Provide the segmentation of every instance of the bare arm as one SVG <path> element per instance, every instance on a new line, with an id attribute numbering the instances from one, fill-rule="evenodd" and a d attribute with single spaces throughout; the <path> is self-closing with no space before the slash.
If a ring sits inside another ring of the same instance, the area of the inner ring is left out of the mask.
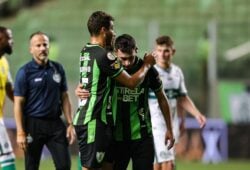
<path id="1" fill-rule="evenodd" d="M 185 110 L 184 109 L 178 101 L 177 99 L 177 112 L 178 116 L 180 119 L 179 127 L 180 133 L 181 136 L 185 131 Z"/>
<path id="2" fill-rule="evenodd" d="M 161 110 L 166 123 L 167 128 L 166 139 L 165 143 L 167 144 L 168 139 L 170 142 L 169 147 L 168 145 L 168 149 L 172 148 L 174 145 L 175 140 L 173 135 L 172 122 L 170 110 L 168 100 L 162 88 L 160 91 L 156 92 L 156 94 L 160 108 Z"/>
<path id="3" fill-rule="evenodd" d="M 190 96 L 183 96 L 178 98 L 178 102 L 182 108 L 192 115 L 193 116 L 194 116 L 200 125 L 200 128 L 203 128 L 205 126 L 206 122 L 206 117 L 202 114 L 200 112 L 196 107 L 193 102 L 189 97 Z"/>
<path id="4" fill-rule="evenodd" d="M 23 107 L 25 102 L 25 98 L 20 96 L 15 96 L 14 99 L 14 115 L 16 124 L 17 132 L 17 143 L 21 149 L 26 150 L 27 146 L 26 137 L 26 133 L 23 124 Z"/>
<path id="5" fill-rule="evenodd" d="M 155 60 L 153 55 L 151 54 L 149 54 L 144 56 L 144 63 L 140 69 L 135 73 L 131 76 L 125 71 L 124 71 L 118 75 L 115 79 L 116 80 L 120 83 L 131 89 L 135 88 L 137 86 L 141 83 L 142 83 L 149 69 L 155 64 Z"/>
<path id="6" fill-rule="evenodd" d="M 64 116 L 66 120 L 68 125 L 67 128 L 67 133 L 66 135 L 69 140 L 69 143 L 72 144 L 75 140 L 75 133 L 72 121 L 72 116 L 73 118 L 71 104 L 68 93 L 67 92 L 63 92 L 62 95 L 62 104 Z"/>
<path id="7" fill-rule="evenodd" d="M 6 93 L 9 99 L 13 102 L 14 100 L 14 92 L 12 83 L 8 82 L 6 84 Z"/>
<path id="8" fill-rule="evenodd" d="M 8 74 L 6 85 L 6 89 L 5 87 L 6 93 L 9 99 L 13 102 L 14 100 L 14 91 L 12 81 L 13 83 L 12 79 L 10 71 Z"/>

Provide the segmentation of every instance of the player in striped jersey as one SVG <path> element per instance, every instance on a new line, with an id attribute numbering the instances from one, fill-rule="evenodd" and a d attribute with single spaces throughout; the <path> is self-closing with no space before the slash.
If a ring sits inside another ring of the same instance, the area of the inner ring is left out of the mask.
<path id="1" fill-rule="evenodd" d="M 168 127 L 172 129 L 168 102 L 162 88 L 162 83 L 156 70 L 152 67 L 147 74 L 143 82 L 135 88 L 131 90 L 117 82 L 116 81 L 114 87 L 117 94 L 116 99 L 113 94 L 112 108 L 113 107 L 112 113 L 117 116 L 114 131 L 114 137 L 115 143 L 113 148 L 114 152 L 114 170 L 126 170 L 130 159 L 132 159 L 132 165 L 134 170 L 153 170 L 153 158 L 154 152 L 150 116 L 148 102 L 148 92 L 150 88 L 156 95 L 159 102 L 164 120 Z M 135 40 L 129 34 L 124 34 L 116 38 L 115 45 L 115 49 L 119 58 L 127 72 L 132 75 L 136 71 L 142 66 L 143 61 L 136 56 L 137 50 Z M 172 132 L 168 131 L 162 139 L 164 143 L 171 142 L 168 146 L 170 149 L 174 142 Z"/>
<path id="2" fill-rule="evenodd" d="M 132 159 L 133 167 L 134 170 L 153 170 L 153 162 L 154 152 L 151 125 L 148 102 L 148 92 L 150 88 L 155 92 L 161 107 L 166 122 L 168 127 L 171 128 L 171 121 L 168 103 L 167 99 L 162 89 L 162 83 L 156 70 L 152 67 L 147 74 L 143 82 L 134 89 L 129 89 L 117 81 L 114 84 L 114 91 L 110 105 L 112 108 L 112 113 L 116 119 L 114 129 L 114 142 L 109 154 L 114 161 L 114 170 L 124 170 L 127 168 L 130 158 Z M 121 61 L 124 68 L 130 74 L 134 74 L 142 66 L 143 62 L 141 59 L 136 56 L 137 49 L 135 41 L 129 34 L 124 34 L 116 38 L 115 47 L 116 54 Z M 163 142 L 167 142 L 169 139 L 169 148 L 173 147 L 174 141 L 173 136 L 171 131 L 168 131 L 164 136 Z M 77 89 L 76 93 L 80 98 L 81 96 Z"/>
<path id="3" fill-rule="evenodd" d="M 195 106 L 192 101 L 187 94 L 187 90 L 185 85 L 184 78 L 182 71 L 179 67 L 171 62 L 172 58 L 175 53 L 174 43 L 172 39 L 168 36 L 161 36 L 156 39 L 156 44 L 155 51 L 157 54 L 156 63 L 155 67 L 159 73 L 161 79 L 163 83 L 163 88 L 169 100 L 171 113 L 172 115 L 174 137 L 178 142 L 179 134 L 179 127 L 183 127 L 183 116 L 184 118 L 183 112 L 184 110 L 192 114 L 197 120 L 201 128 L 205 127 L 206 119 L 199 111 Z M 159 104 L 154 93 L 150 91 L 149 96 L 149 101 L 151 117 L 155 149 L 155 161 L 154 170 L 173 170 L 175 157 L 174 148 L 168 150 L 165 145 L 162 141 L 164 137 L 166 130 L 166 126 L 160 110 L 159 108 Z M 177 111 L 181 114 L 182 120 L 179 126 Z"/>
<path id="4" fill-rule="evenodd" d="M 11 144 L 10 140 L 7 133 L 4 123 L 3 117 L 4 115 L 3 110 L 5 99 L 6 94 L 13 102 L 13 90 L 12 79 L 9 70 L 9 65 L 7 60 L 4 55 L 5 53 L 7 54 L 11 54 L 12 52 L 12 47 L 13 43 L 12 34 L 11 30 L 4 27 L 0 26 L 0 160 L 1 168 L 4 170 L 15 170 L 15 158 Z"/>
<path id="5" fill-rule="evenodd" d="M 80 82 L 84 88 L 92 92 L 88 99 L 80 101 L 78 109 L 73 121 L 77 135 L 80 152 L 80 156 L 82 167 L 82 169 L 97 169 L 101 167 L 106 150 L 109 144 L 110 133 L 106 118 L 107 98 L 111 88 L 111 79 L 114 79 L 130 88 L 134 88 L 144 80 L 146 74 L 153 64 L 155 63 L 153 55 L 149 54 L 144 58 L 144 62 L 141 68 L 132 76 L 126 73 L 115 55 L 107 50 L 108 48 L 113 46 L 113 42 L 115 35 L 113 25 L 114 18 L 110 15 L 102 11 L 96 11 L 90 16 L 87 24 L 90 35 L 90 43 L 84 46 L 81 52 L 80 61 Z"/>

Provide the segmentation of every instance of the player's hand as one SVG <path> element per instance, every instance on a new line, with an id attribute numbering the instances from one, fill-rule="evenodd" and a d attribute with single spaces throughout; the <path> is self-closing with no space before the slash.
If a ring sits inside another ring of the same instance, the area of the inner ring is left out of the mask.
<path id="1" fill-rule="evenodd" d="M 26 151 L 27 147 L 27 143 L 26 134 L 23 132 L 17 132 L 17 143 L 20 149 L 21 149 L 25 151 Z"/>
<path id="2" fill-rule="evenodd" d="M 70 145 L 73 144 L 73 143 L 76 139 L 76 135 L 74 127 L 72 124 L 69 124 L 67 128 L 67 132 L 66 136 L 68 139 Z"/>
<path id="3" fill-rule="evenodd" d="M 78 85 L 75 90 L 75 95 L 79 98 L 83 100 L 88 98 L 90 95 L 89 91 L 85 89 L 82 88 L 82 84 L 78 84 Z"/>
<path id="4" fill-rule="evenodd" d="M 204 115 L 200 114 L 195 117 L 198 122 L 200 126 L 200 128 L 204 128 L 206 124 L 206 117 Z"/>
<path id="5" fill-rule="evenodd" d="M 150 53 L 147 54 L 147 52 L 144 56 L 144 63 L 146 64 L 150 64 L 148 65 L 153 66 L 156 62 L 155 61 L 156 53 L 154 52 Z"/>
<path id="6" fill-rule="evenodd" d="M 168 145 L 167 149 L 169 150 L 170 149 L 174 146 L 175 140 L 173 134 L 173 133 L 168 130 L 167 129 L 165 140 L 165 144 Z"/>

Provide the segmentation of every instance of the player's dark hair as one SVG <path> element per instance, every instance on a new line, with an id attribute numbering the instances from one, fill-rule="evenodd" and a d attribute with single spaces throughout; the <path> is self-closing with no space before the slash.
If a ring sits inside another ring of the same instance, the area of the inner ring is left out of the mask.
<path id="1" fill-rule="evenodd" d="M 135 39 L 131 36 L 128 34 L 123 34 L 119 36 L 118 36 L 115 41 L 115 49 L 118 50 L 118 49 L 122 51 L 123 53 L 132 54 L 133 49 L 137 50 L 135 49 L 137 49 Z"/>
<path id="2" fill-rule="evenodd" d="M 110 15 L 102 11 L 97 11 L 93 13 L 92 13 L 88 20 L 87 25 L 89 32 L 91 36 L 94 35 L 99 35 L 100 32 L 102 27 L 107 28 L 105 29 L 109 29 L 110 27 L 110 21 L 114 21 L 114 18 Z"/>
<path id="3" fill-rule="evenodd" d="M 156 44 L 159 45 L 163 45 L 172 46 L 173 48 L 174 44 L 174 43 L 170 36 L 164 36 L 166 35 L 162 36 L 161 36 L 156 39 Z"/>
<path id="4" fill-rule="evenodd" d="M 6 33 L 7 29 L 6 27 L 0 26 L 0 32 L 2 33 Z"/>

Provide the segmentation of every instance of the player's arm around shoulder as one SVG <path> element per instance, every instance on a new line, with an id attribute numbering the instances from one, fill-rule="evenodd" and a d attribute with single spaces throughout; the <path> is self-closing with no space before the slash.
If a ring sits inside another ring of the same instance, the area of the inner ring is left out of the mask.
<path id="1" fill-rule="evenodd" d="M 137 72 L 130 76 L 126 71 L 122 71 L 116 78 L 115 76 L 115 80 L 122 84 L 131 89 L 133 89 L 143 82 L 145 77 L 150 69 L 155 63 L 155 57 L 153 53 L 149 53 L 151 54 L 145 54 L 144 59 L 143 65 L 141 67 Z"/>

